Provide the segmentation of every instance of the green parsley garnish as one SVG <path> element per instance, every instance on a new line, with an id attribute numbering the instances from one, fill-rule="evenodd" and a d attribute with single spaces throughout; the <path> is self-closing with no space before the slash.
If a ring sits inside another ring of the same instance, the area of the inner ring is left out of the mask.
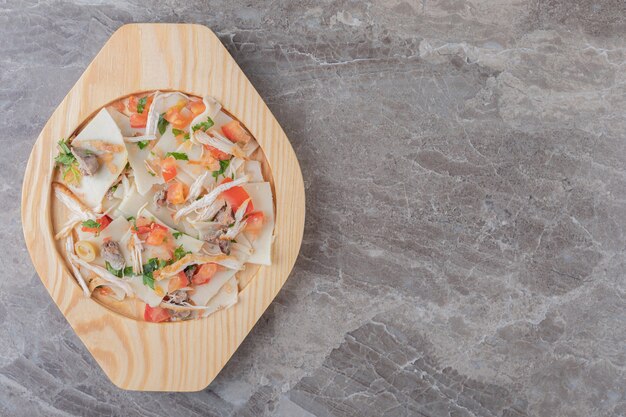
<path id="1" fill-rule="evenodd" d="M 143 113 L 147 101 L 147 97 L 143 97 L 138 100 L 137 109 L 137 113 Z"/>
<path id="2" fill-rule="evenodd" d="M 134 275 L 133 271 L 132 266 L 129 266 L 124 268 L 120 270 L 117 270 L 112 267 L 108 261 L 105 261 L 105 266 L 108 271 L 112 274 L 119 278 L 123 277 L 124 276 L 129 276 Z"/>
<path id="3" fill-rule="evenodd" d="M 135 220 L 135 217 L 133 216 L 128 216 L 127 218 L 127 222 L 128 220 L 129 222 Z"/>
<path id="4" fill-rule="evenodd" d="M 95 221 L 96 220 L 88 219 L 90 220 L 84 221 L 82 222 L 82 226 L 88 228 L 94 228 L 98 229 L 102 226 L 101 225 L 100 223 Z"/>
<path id="5" fill-rule="evenodd" d="M 187 131 L 187 134 L 186 132 L 183 138 L 183 141 L 186 141 L 190 139 L 190 135 Z"/>
<path id="6" fill-rule="evenodd" d="M 143 267 L 143 284 L 150 287 L 150 288 L 154 289 L 154 283 L 153 272 L 166 266 L 169 262 L 156 258 L 151 258 Z"/>
<path id="7" fill-rule="evenodd" d="M 186 133 L 184 131 L 176 128 L 172 128 L 172 133 L 176 136 Z"/>
<path id="8" fill-rule="evenodd" d="M 143 284 L 149 287 L 154 290 L 155 289 L 154 285 L 155 281 L 153 277 L 153 274 L 151 273 L 148 274 L 144 273 L 142 279 L 143 277 Z"/>
<path id="9" fill-rule="evenodd" d="M 147 140 L 142 140 L 144 141 L 140 141 L 136 142 L 136 143 L 139 148 L 140 149 L 144 149 L 147 145 L 148 147 L 149 141 Z"/>
<path id="10" fill-rule="evenodd" d="M 177 247 L 174 252 L 174 259 L 177 261 L 184 257 L 186 255 L 191 253 L 190 251 L 186 251 L 183 247 L 182 245 L 181 245 Z"/>
<path id="11" fill-rule="evenodd" d="M 213 171 L 212 175 L 215 179 L 217 181 L 220 175 L 224 175 L 224 173 L 228 167 L 230 163 L 230 160 L 219 160 L 220 168 L 218 171 Z"/>
<path id="12" fill-rule="evenodd" d="M 78 184 L 82 175 L 78 169 L 78 162 L 72 152 L 70 148 L 66 139 L 62 139 L 58 141 L 59 153 L 55 159 L 56 164 L 64 166 L 63 175 L 63 179 L 70 183 L 74 184 Z"/>
<path id="13" fill-rule="evenodd" d="M 178 231 L 176 231 L 172 233 L 174 238 L 177 239 L 183 235 L 183 233 Z"/>
<path id="14" fill-rule="evenodd" d="M 161 113 L 159 117 L 157 126 L 158 128 L 159 133 L 162 135 L 165 133 L 166 129 L 169 124 L 169 120 L 168 122 L 164 117 L 165 113 Z"/>
<path id="15" fill-rule="evenodd" d="M 199 123 L 191 127 L 194 132 L 197 130 L 201 129 L 205 131 L 212 127 L 214 125 L 214 121 L 210 118 L 212 117 L 207 117 L 207 120 L 208 121 Z"/>
<path id="16" fill-rule="evenodd" d="M 176 160 L 184 160 L 189 161 L 188 156 L 186 153 L 178 152 L 167 152 L 165 155 L 165 157 L 173 156 Z"/>

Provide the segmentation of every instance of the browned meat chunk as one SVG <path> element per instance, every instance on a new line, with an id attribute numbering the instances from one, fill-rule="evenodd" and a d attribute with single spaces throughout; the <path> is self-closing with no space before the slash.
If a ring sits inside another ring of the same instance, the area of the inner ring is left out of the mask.
<path id="1" fill-rule="evenodd" d="M 110 240 L 103 243 L 101 252 L 103 259 L 109 263 L 114 270 L 120 270 L 124 268 L 125 262 L 124 258 L 122 254 L 118 243 L 114 241 Z"/>
<path id="2" fill-rule="evenodd" d="M 78 163 L 79 170 L 83 175 L 88 176 L 94 175 L 98 170 L 100 165 L 96 154 L 86 149 L 81 148 L 77 147 L 72 147 L 72 152 Z"/>

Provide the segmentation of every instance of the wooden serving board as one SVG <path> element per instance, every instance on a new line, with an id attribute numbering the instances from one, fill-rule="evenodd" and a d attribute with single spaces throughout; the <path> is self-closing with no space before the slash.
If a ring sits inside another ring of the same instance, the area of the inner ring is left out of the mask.
<path id="1" fill-rule="evenodd" d="M 284 284 L 298 255 L 303 233 L 305 206 L 303 179 L 298 162 L 286 135 L 259 95 L 216 36 L 204 26 L 183 24 L 134 24 L 124 26 L 114 33 L 52 115 L 35 143 L 27 165 L 22 196 L 22 221 L 26 243 L 33 263 L 43 283 L 65 317 L 111 381 L 122 389 L 152 391 L 198 391 L 208 386 L 230 358 Z M 241 292 L 237 305 L 203 319 L 168 323 L 151 323 L 137 320 L 113 310 L 91 298 L 86 298 L 70 272 L 62 254 L 53 237 L 53 197 L 50 186 L 54 175 L 54 159 L 57 140 L 71 134 L 98 109 L 120 97 L 136 92 L 150 90 L 178 90 L 199 96 L 211 95 L 246 126 L 258 141 L 264 154 L 265 171 L 272 174 L 276 213 L 272 266 L 260 268 Z"/>

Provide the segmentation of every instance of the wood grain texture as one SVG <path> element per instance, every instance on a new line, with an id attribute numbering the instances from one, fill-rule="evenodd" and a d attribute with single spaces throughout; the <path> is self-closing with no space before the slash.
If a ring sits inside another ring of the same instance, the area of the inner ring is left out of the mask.
<path id="1" fill-rule="evenodd" d="M 203 25 L 134 24 L 124 26 L 114 33 L 49 119 L 34 145 L 26 170 L 22 199 L 22 220 L 27 247 L 39 276 L 61 311 L 112 382 L 123 389 L 154 391 L 196 391 L 205 388 L 221 370 L 281 288 L 293 266 L 301 245 L 304 223 L 304 190 L 301 172 L 293 150 L 285 134 L 261 98 L 216 36 Z M 71 275 L 53 239 L 50 186 L 54 171 L 55 144 L 59 138 L 68 136 L 99 108 L 119 97 L 133 92 L 159 89 L 181 90 L 196 95 L 213 95 L 257 137 L 274 179 L 276 213 L 275 236 L 271 267 L 261 267 L 240 294 L 238 303 L 232 308 L 218 312 L 205 319 L 170 323 L 151 323 L 135 320 L 112 311 L 92 299 L 84 297 L 78 285 Z"/>

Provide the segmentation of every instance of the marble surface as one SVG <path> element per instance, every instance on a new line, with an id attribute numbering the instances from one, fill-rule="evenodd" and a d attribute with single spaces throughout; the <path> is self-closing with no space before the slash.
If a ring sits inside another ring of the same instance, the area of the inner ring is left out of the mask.
<path id="1" fill-rule="evenodd" d="M 103 1 L 7 0 L 0 3 L 0 191 L 0 249 L 4 266 L 0 286 L 0 416 L 626 416 L 626 255 L 626 4 L 623 0 L 588 1 L 441 0 L 317 1 Z M 206 391 L 186 394 L 123 392 L 110 383 L 66 323 L 35 274 L 24 245 L 19 221 L 21 182 L 32 143 L 52 111 L 113 31 L 126 22 L 198 22 L 213 29 L 252 81 L 290 137 L 301 164 L 307 192 L 307 219 L 302 251 L 289 281 L 225 369 Z"/>

